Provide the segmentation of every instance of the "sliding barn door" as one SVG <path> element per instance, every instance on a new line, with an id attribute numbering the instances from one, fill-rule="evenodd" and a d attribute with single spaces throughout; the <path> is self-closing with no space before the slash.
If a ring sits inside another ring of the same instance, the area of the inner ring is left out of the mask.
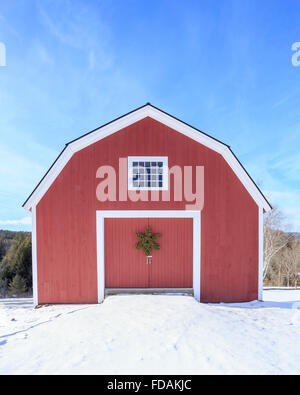
<path id="1" fill-rule="evenodd" d="M 154 233 L 160 233 L 161 237 L 158 241 L 161 247 L 159 251 L 152 251 L 152 262 L 149 266 L 150 274 L 150 288 L 193 288 L 193 218 L 149 218 L 149 224 Z"/>
<path id="2" fill-rule="evenodd" d="M 137 241 L 136 233 L 144 230 L 148 223 L 148 218 L 112 218 L 104 220 L 105 242 L 105 288 L 143 288 L 148 287 L 148 268 L 145 263 L 146 259 L 142 252 L 135 249 Z"/>
<path id="3" fill-rule="evenodd" d="M 114 218 L 105 220 L 104 226 L 105 234 L 105 288 L 193 288 L 193 219 L 187 218 Z M 147 226 L 149 225 L 153 233 L 160 233 L 161 237 L 157 241 L 160 246 L 160 251 L 152 250 L 152 255 L 151 264 L 147 264 L 147 259 L 143 250 L 136 250 L 135 246 L 138 241 L 136 234 L 138 232 L 144 233 Z"/>

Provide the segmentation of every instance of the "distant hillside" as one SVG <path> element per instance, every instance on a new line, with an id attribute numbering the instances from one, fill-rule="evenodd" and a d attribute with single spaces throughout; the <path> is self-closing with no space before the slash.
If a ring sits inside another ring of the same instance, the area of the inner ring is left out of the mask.
<path id="1" fill-rule="evenodd" d="M 0 238 L 11 239 L 13 239 L 16 235 L 19 232 L 14 231 L 2 230 L 0 228 Z"/>
<path id="2" fill-rule="evenodd" d="M 17 231 L 13 231 L 3 230 L 0 229 L 0 265 L 2 260 L 6 254 L 12 243 L 18 234 L 24 235 L 24 236 L 30 233 L 30 232 Z"/>
<path id="3" fill-rule="evenodd" d="M 293 234 L 295 238 L 300 240 L 300 232 L 294 232 Z"/>
<path id="4" fill-rule="evenodd" d="M 18 232 L 11 231 L 5 230 L 0 230 L 0 266 L 2 260 L 6 254 L 12 243 L 12 242 L 17 235 Z"/>

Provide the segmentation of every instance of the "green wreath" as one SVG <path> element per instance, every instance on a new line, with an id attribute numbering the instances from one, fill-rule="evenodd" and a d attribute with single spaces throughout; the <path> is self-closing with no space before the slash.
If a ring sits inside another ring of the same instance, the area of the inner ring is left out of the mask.
<path id="1" fill-rule="evenodd" d="M 147 227 L 144 234 L 142 233 L 136 233 L 137 238 L 140 240 L 136 245 L 136 249 L 138 250 L 143 248 L 146 256 L 150 256 L 151 254 L 151 249 L 158 250 L 160 249 L 160 245 L 154 242 L 162 236 L 159 234 L 152 234 L 151 228 Z"/>

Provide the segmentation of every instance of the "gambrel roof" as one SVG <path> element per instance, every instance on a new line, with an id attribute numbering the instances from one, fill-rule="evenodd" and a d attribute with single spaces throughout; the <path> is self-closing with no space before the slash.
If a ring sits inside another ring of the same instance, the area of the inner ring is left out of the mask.
<path id="1" fill-rule="evenodd" d="M 149 103 L 146 104 L 92 131 L 68 143 L 39 183 L 23 205 L 26 210 L 30 211 L 33 205 L 35 207 L 46 192 L 67 163 L 76 152 L 146 117 L 152 118 L 198 142 L 222 155 L 259 207 L 261 207 L 266 211 L 270 211 L 272 207 L 246 170 L 228 145 L 222 142 L 152 105 Z"/>

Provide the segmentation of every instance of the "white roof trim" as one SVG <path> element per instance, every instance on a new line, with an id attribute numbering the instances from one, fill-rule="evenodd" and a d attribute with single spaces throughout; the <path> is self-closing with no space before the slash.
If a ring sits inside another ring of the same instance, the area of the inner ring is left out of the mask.
<path id="1" fill-rule="evenodd" d="M 86 135 L 68 144 L 65 149 L 61 154 L 37 187 L 24 204 L 24 208 L 29 211 L 33 205 L 37 205 L 40 200 L 63 169 L 74 153 L 142 119 L 146 117 L 150 117 L 162 123 L 194 140 L 221 154 L 245 187 L 258 206 L 263 208 L 265 211 L 269 211 L 271 207 L 259 189 L 233 154 L 228 146 L 203 133 L 166 113 L 148 104 L 110 123 L 105 125 Z"/>

